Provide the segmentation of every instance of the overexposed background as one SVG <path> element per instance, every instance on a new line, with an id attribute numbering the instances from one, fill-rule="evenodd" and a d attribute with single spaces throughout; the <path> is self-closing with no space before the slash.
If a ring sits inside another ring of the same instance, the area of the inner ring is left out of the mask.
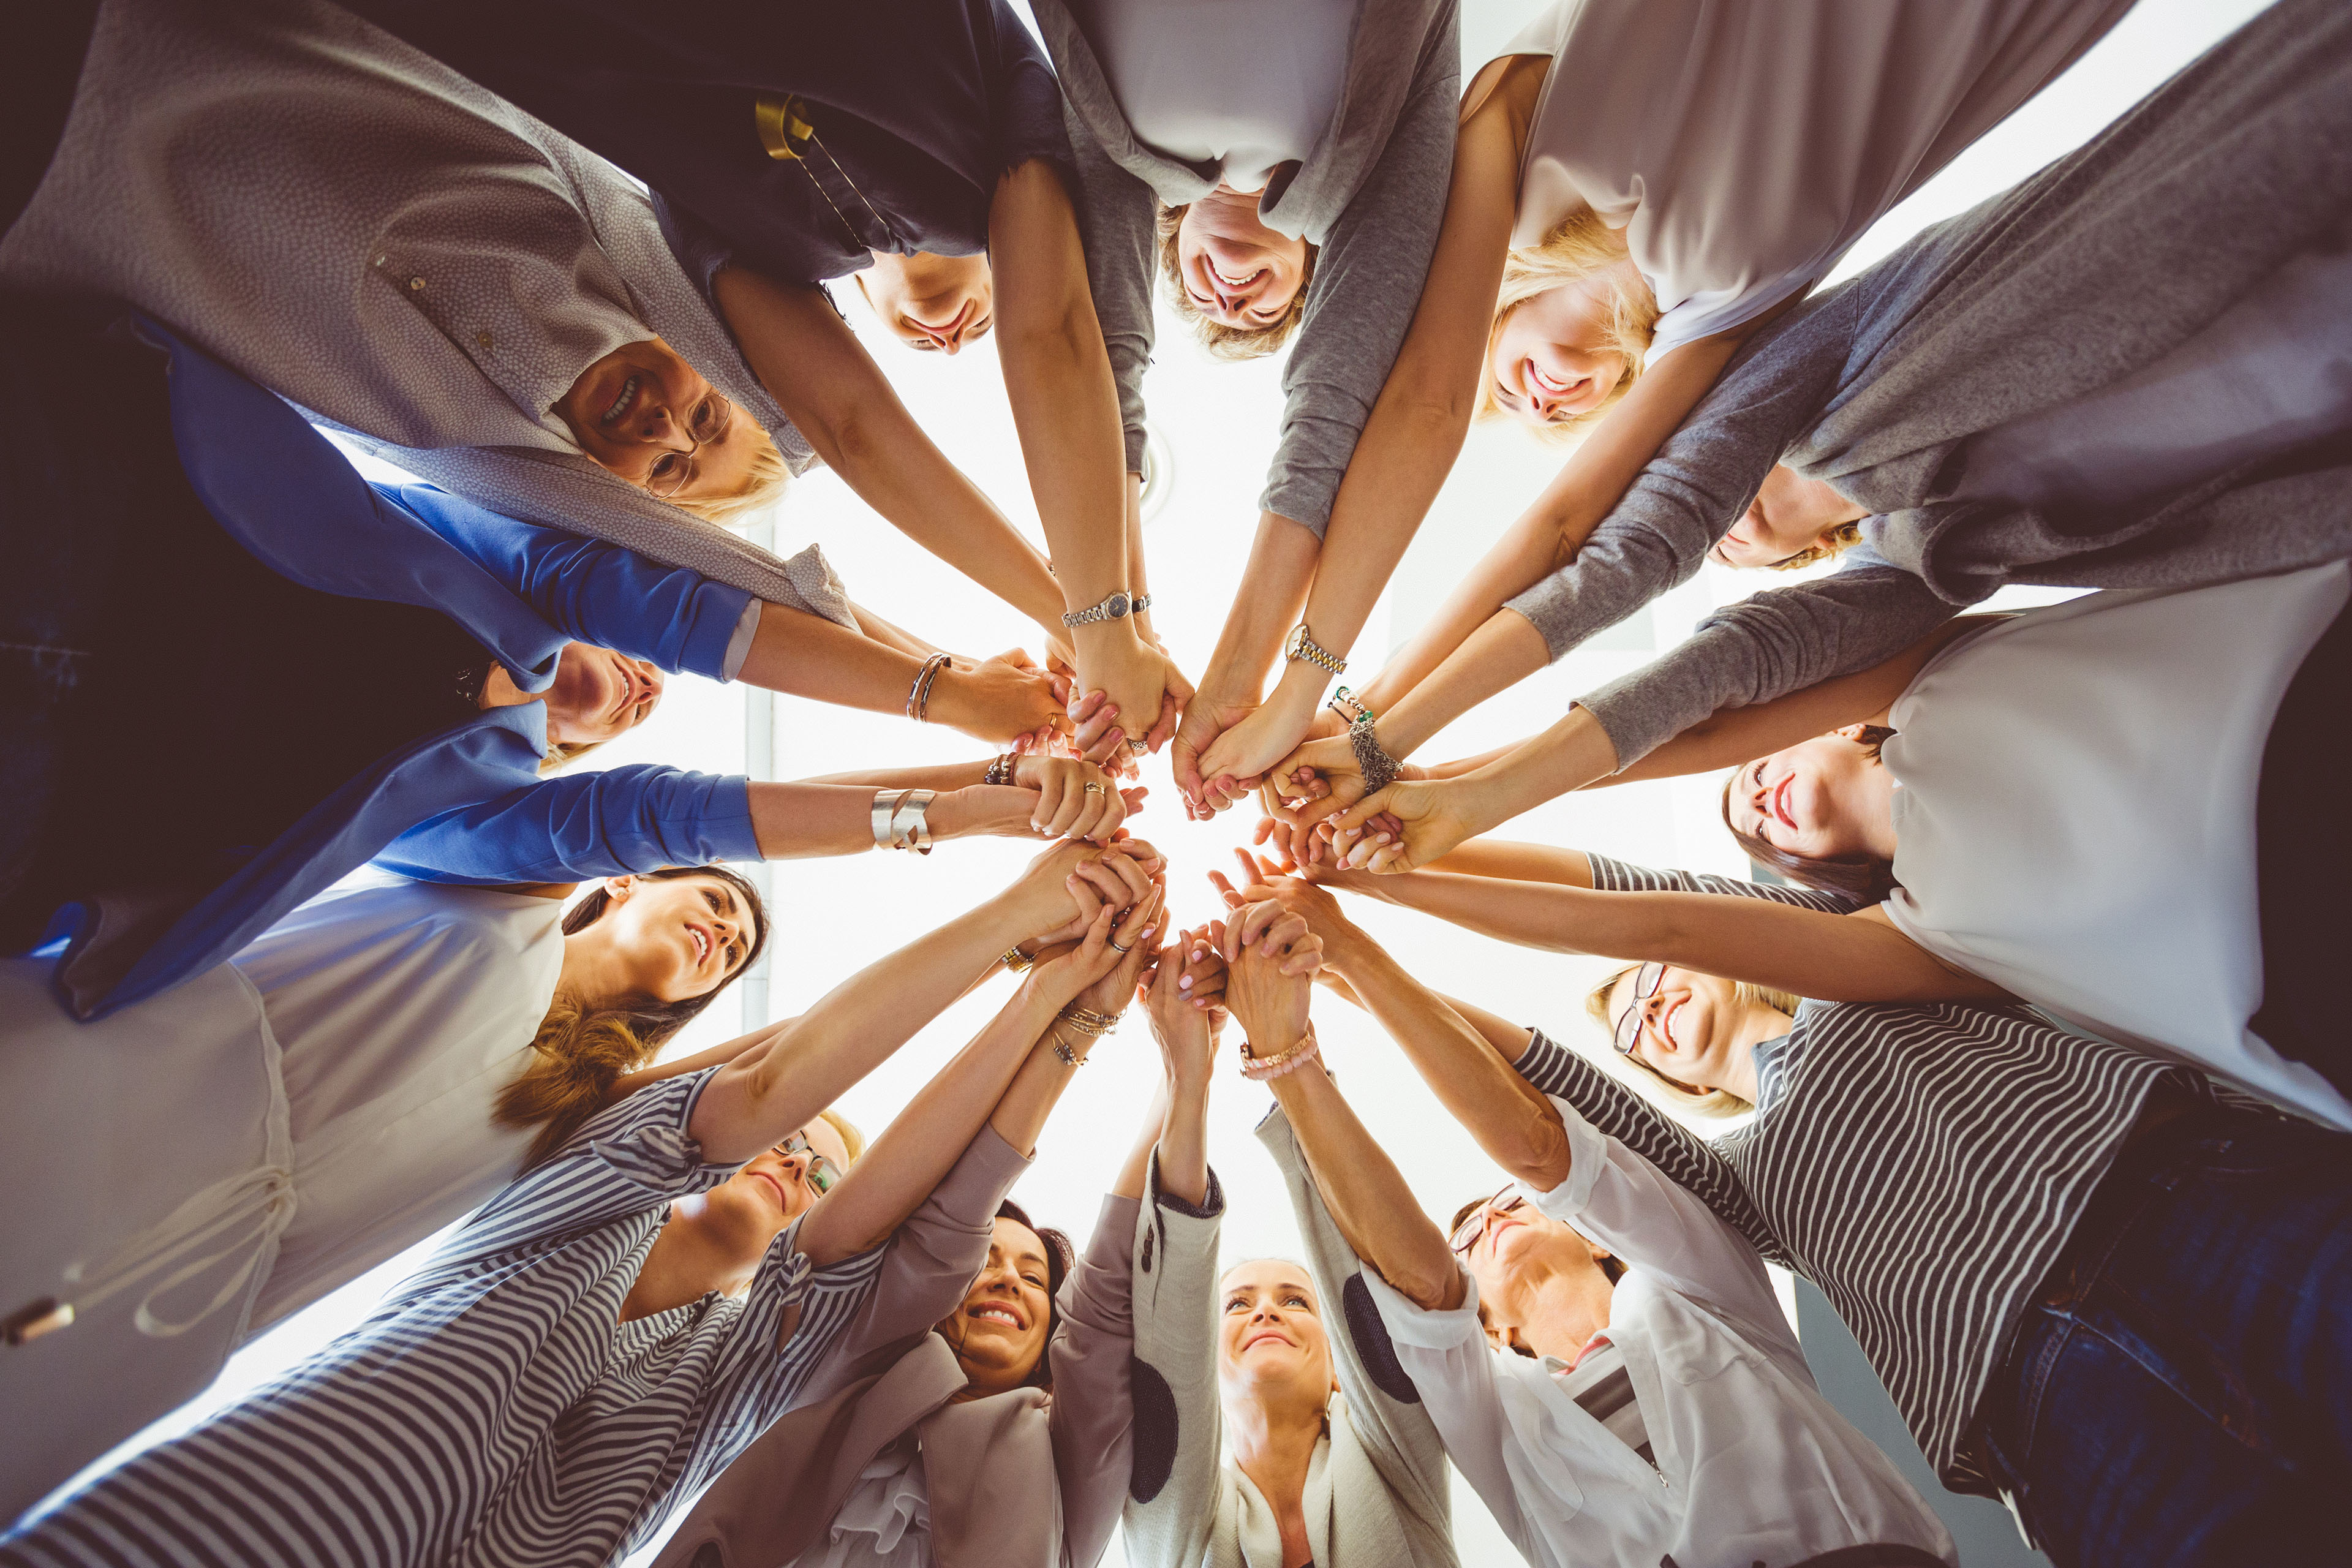
<path id="1" fill-rule="evenodd" d="M 1146 384 L 1153 423 L 1172 462 L 1168 490 L 1146 532 L 1155 624 L 1185 669 L 1201 672 L 1238 584 L 1281 411 L 1280 360 L 1237 366 L 1211 362 L 1163 312 L 1159 355 Z M 945 845 L 929 857 L 876 855 L 766 867 L 774 926 L 765 973 L 740 982 L 677 1041 L 679 1055 L 803 1009 L 840 980 L 1004 885 L 1035 850 L 1023 841 L 988 840 Z M 1838 276 L 1860 269 L 1928 224 L 1995 194 L 2077 145 L 2256 9 L 2252 0 L 2145 0 L 2077 66 L 1864 236 Z M 709 771 L 790 779 L 861 766 L 978 758 L 984 749 L 950 732 L 733 687 L 680 679 L 647 725 L 597 754 L 598 765 L 653 760 Z M 1016 615 L 906 542 L 826 471 L 803 478 L 761 526 L 784 552 L 819 541 L 860 601 L 940 646 L 985 656 L 1031 635 Z M 1408 634 L 1556 470 L 1561 455 L 1506 425 L 1473 429 L 1461 459 L 1354 652 L 1360 677 Z M 1015 1196 L 1080 1243 L 1156 1085 L 1158 1061 L 1139 1009 L 1076 1079 Z M 1427 982 L 1609 1057 L 1583 1013 L 1583 995 L 1612 964 L 1506 947 L 1407 912 L 1372 904 L 1350 911 Z M 1352 1010 L 1318 995 L 1318 1028 L 1352 1102 L 1399 1162 L 1426 1210 L 1441 1217 L 1500 1181 L 1467 1135 L 1440 1115 L 1392 1047 Z M 992 345 L 985 342 L 952 359 L 912 353 L 885 335 L 847 288 L 843 306 L 926 429 L 1009 515 L 1041 542 Z M 1542 729 L 1577 695 L 1626 672 L 1682 637 L 1706 611 L 1787 578 L 1707 567 L 1692 582 L 1458 723 L 1424 750 L 1426 760 L 1462 755 Z M 1551 803 L 1509 826 L 1510 836 L 1593 847 L 1640 863 L 1745 874 L 1745 862 L 1718 822 L 1715 778 L 1634 784 Z M 1297 1234 L 1274 1169 L 1250 1133 L 1271 1096 L 1235 1075 L 1217 1086 L 1210 1152 L 1230 1198 L 1223 1241 L 1229 1258 L 1296 1254 Z M 429 1242 L 322 1300 L 240 1352 L 208 1394 L 100 1462 L 94 1472 L 192 1423 L 353 1325 L 431 1247 Z M 1173 918 L 1189 926 L 1221 911 L 1204 876 L 1248 837 L 1251 812 L 1191 825 L 1178 812 L 1163 754 L 1144 765 L 1153 798 L 1133 827 L 1171 855 Z M 951 1009 L 840 1105 L 864 1129 L 877 1131 L 1006 996 L 1002 979 Z M 1539 0 L 1463 0 L 1465 76 L 1543 7 Z M 1516 1555 L 1467 1487 L 1455 1487 L 1457 1530 L 1466 1564 L 1507 1563 Z M 2005 1560 L 2002 1547 L 1969 1547 L 1971 1563 Z M 2013 594 L 1997 602 L 2032 603 L 2064 595 Z"/>

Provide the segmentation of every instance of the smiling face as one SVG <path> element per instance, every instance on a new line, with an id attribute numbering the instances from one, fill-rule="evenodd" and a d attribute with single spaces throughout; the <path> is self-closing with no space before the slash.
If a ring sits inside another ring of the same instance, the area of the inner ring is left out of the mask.
<path id="1" fill-rule="evenodd" d="M 753 455 L 763 436 L 756 421 L 722 395 L 660 339 L 650 339 L 618 348 L 589 367 L 553 407 L 586 455 L 623 480 L 673 500 L 707 500 L 740 495 L 751 481 Z"/>
<path id="2" fill-rule="evenodd" d="M 1785 466 L 1777 464 L 1767 475 L 1757 496 L 1741 517 L 1709 552 L 1711 558 L 1726 565 L 1745 568 L 1770 566 L 1830 542 L 1838 529 L 1869 515 L 1866 509 L 1849 500 L 1827 483 L 1803 477 Z"/>
<path id="3" fill-rule="evenodd" d="M 1489 1339 L 1514 1343 L 1536 1315 L 1536 1298 L 1546 1283 L 1559 1273 L 1594 1277 L 1604 1291 L 1610 1281 L 1599 1260 L 1609 1255 L 1566 1224 L 1543 1215 L 1533 1203 L 1519 1199 L 1515 1188 L 1489 1201 L 1484 1230 L 1465 1251 L 1458 1254 L 1475 1282 Z"/>
<path id="4" fill-rule="evenodd" d="M 665 689 L 665 676 L 651 663 L 583 643 L 568 643 L 562 653 L 554 683 L 541 697 L 547 706 L 549 740 L 554 743 L 587 744 L 611 740 L 643 722 L 657 707 Z"/>
<path id="5" fill-rule="evenodd" d="M 984 1396 L 1019 1387 L 1028 1380 L 1045 1352 L 1051 1320 L 1050 1267 L 1044 1240 L 1027 1226 L 1006 1216 L 996 1217 L 987 1261 L 956 1311 L 936 1327 L 954 1350 L 972 1393 Z"/>
<path id="6" fill-rule="evenodd" d="M 1775 848 L 1807 859 L 1828 860 L 1872 856 L 1891 859 L 1895 840 L 1892 818 L 1893 777 L 1871 749 L 1861 742 L 1858 726 L 1782 750 L 1746 765 L 1731 778 L 1726 816 L 1735 831 L 1757 837 Z"/>
<path id="7" fill-rule="evenodd" d="M 667 1004 L 709 993 L 731 978 L 746 961 L 755 935 L 751 914 L 733 888 L 717 877 L 693 876 L 659 879 L 615 877 L 604 884 L 613 900 L 600 919 L 565 940 L 594 947 L 593 963 L 619 994 Z"/>
<path id="8" fill-rule="evenodd" d="M 904 255 L 875 252 L 873 267 L 855 275 L 859 289 L 884 326 L 914 349 L 954 354 L 964 345 L 987 336 L 993 325 L 992 274 L 986 256 L 945 257 L 921 253 Z"/>
<path id="9" fill-rule="evenodd" d="M 1259 222 L 1256 194 L 1236 194 L 1222 187 L 1187 205 L 1176 231 L 1177 268 L 1187 300 L 1203 318 L 1225 326 L 1254 331 L 1275 325 L 1286 315 L 1306 278 L 1307 251 L 1306 240 L 1285 236 Z"/>
<path id="10" fill-rule="evenodd" d="M 1752 1081 L 1752 1072 L 1743 1076 L 1738 1069 L 1753 1047 L 1741 1035 L 1748 1011 L 1733 981 L 1670 965 L 1664 967 L 1656 991 L 1637 1005 L 1633 1000 L 1638 967 L 1627 971 L 1612 987 L 1606 1006 L 1613 1026 L 1622 1025 L 1627 1008 L 1639 1007 L 1632 1053 L 1676 1086 L 1696 1094 Z"/>
<path id="11" fill-rule="evenodd" d="M 1302 1265 L 1268 1258 L 1242 1264 L 1227 1273 L 1221 1283 L 1218 1365 L 1221 1388 L 1227 1398 L 1255 1399 L 1276 1407 L 1321 1409 L 1333 1385 L 1332 1354 L 1313 1288 Z"/>
<path id="12" fill-rule="evenodd" d="M 1608 325 L 1612 297 L 1606 280 L 1596 277 L 1548 289 L 1515 306 L 1497 327 L 1488 351 L 1487 370 L 1496 405 L 1517 418 L 1534 426 L 1557 424 L 1593 411 L 1608 399 L 1630 367 L 1625 354 L 1612 343 Z"/>

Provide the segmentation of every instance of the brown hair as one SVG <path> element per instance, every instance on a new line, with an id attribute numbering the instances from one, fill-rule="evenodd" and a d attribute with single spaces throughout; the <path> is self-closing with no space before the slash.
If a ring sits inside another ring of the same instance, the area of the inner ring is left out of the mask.
<path id="1" fill-rule="evenodd" d="M 556 1152 L 591 1118 L 609 1103 L 614 1085 L 626 1073 L 644 1065 L 737 977 L 756 963 L 767 939 L 769 920 L 753 885 L 733 871 L 713 865 L 637 873 L 644 881 L 707 877 L 728 884 L 750 912 L 754 933 L 747 957 L 720 984 L 703 994 L 665 1004 L 626 999 L 593 1005 L 559 993 L 530 1045 L 534 1058 L 499 1095 L 493 1119 L 503 1126 L 540 1129 L 526 1156 L 526 1165 L 536 1165 Z M 561 928 L 567 936 L 592 927 L 613 904 L 609 893 L 599 886 L 564 915 Z"/>
<path id="2" fill-rule="evenodd" d="M 1733 824 L 1730 806 L 1733 788 L 1748 763 L 1727 777 L 1720 805 L 1725 826 L 1750 859 L 1801 885 L 1819 890 L 1842 894 L 1869 904 L 1883 901 L 1896 887 L 1891 861 L 1871 855 L 1814 858 L 1801 856 L 1770 844 L 1757 834 L 1743 833 Z M 1896 732 L 1889 727 L 1865 724 L 1858 742 L 1875 760 L 1885 742 Z"/>
<path id="3" fill-rule="evenodd" d="M 1823 535 L 1816 543 L 1782 559 L 1768 563 L 1767 569 L 1790 571 L 1801 569 L 1831 559 L 1862 541 L 1861 521 L 1854 521 L 1840 524 Z"/>
<path id="4" fill-rule="evenodd" d="M 1178 235 L 1187 206 L 1160 205 L 1157 219 L 1158 251 L 1162 277 L 1170 287 L 1171 305 L 1181 318 L 1191 323 L 1199 341 L 1217 358 L 1238 362 L 1263 357 L 1279 349 L 1300 324 L 1320 247 L 1307 241 L 1299 283 L 1287 309 L 1276 321 L 1261 327 L 1238 327 L 1218 322 L 1203 316 L 1185 288 L 1178 248 Z"/>
<path id="5" fill-rule="evenodd" d="M 730 528 L 745 520 L 749 514 L 780 499 L 792 476 L 788 466 L 765 429 L 757 429 L 742 489 L 731 495 L 693 499 L 677 498 L 668 502 L 709 522 Z M 748 412 L 739 409 L 739 417 L 750 418 Z"/>
<path id="6" fill-rule="evenodd" d="M 1752 1103 L 1724 1089 L 1697 1091 L 1665 1076 L 1641 1056 L 1612 1052 L 1643 1075 L 1644 1088 L 1667 1104 L 1708 1118 L 1727 1118 L 1754 1110 Z M 1610 1010 L 1610 996 L 1619 983 L 1641 966 L 1638 963 L 1622 965 L 1596 985 L 1587 997 L 1587 1014 L 1613 1037 L 1617 1021 Z M 1793 1016 L 1801 1001 L 1792 994 L 1744 982 L 1734 982 L 1736 1001 L 1744 1007 L 1758 1002 Z"/>
<path id="7" fill-rule="evenodd" d="M 1486 346 L 1486 359 L 1491 360 L 1494 341 L 1513 312 L 1525 302 L 1555 289 L 1590 281 L 1606 290 L 1603 331 L 1607 348 L 1623 357 L 1624 369 L 1616 385 L 1601 404 L 1586 413 L 1546 426 L 1541 433 L 1548 439 L 1562 439 L 1589 428 L 1630 391 L 1641 374 L 1659 315 L 1654 290 L 1626 265 L 1624 250 L 1609 227 L 1590 206 L 1582 206 L 1559 222 L 1534 247 L 1512 248 L 1507 257 Z M 1477 412 L 1482 418 L 1500 413 L 1492 374 L 1482 368 Z"/>

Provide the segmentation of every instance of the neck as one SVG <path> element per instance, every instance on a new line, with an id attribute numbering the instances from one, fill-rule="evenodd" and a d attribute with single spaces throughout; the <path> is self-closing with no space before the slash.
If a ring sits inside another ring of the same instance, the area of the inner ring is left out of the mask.
<path id="1" fill-rule="evenodd" d="M 1754 1055 L 1755 1047 L 1788 1034 L 1794 1022 L 1790 1016 L 1759 1000 L 1750 1004 L 1738 1024 L 1725 1068 L 1725 1080 L 1717 1086 L 1754 1105 L 1758 1100 L 1759 1081 Z"/>
<path id="2" fill-rule="evenodd" d="M 671 1221 L 662 1226 L 624 1303 L 619 1317 L 624 1323 L 696 1301 L 710 1290 L 729 1290 L 750 1278 L 739 1262 L 710 1245 L 691 1227 Z"/>
<path id="3" fill-rule="evenodd" d="M 1548 1272 L 1528 1291 L 1528 1306 L 1520 1327 L 1520 1338 L 1538 1354 L 1572 1362 L 1593 1335 L 1608 1325 L 1613 1286 L 1596 1262 L 1582 1268 Z"/>
<path id="4" fill-rule="evenodd" d="M 597 927 L 593 925 L 581 931 L 565 936 L 563 955 L 555 993 L 558 999 L 569 1001 L 584 1010 L 622 1001 L 630 994 L 614 956 L 597 935 Z"/>
<path id="5" fill-rule="evenodd" d="M 1302 1516 L 1304 1488 L 1315 1450 L 1322 1436 L 1323 1406 L 1309 1407 L 1297 1403 L 1249 1398 L 1229 1404 L 1224 1411 L 1226 1436 L 1235 1462 L 1284 1521 Z"/>
<path id="6" fill-rule="evenodd" d="M 478 706 L 482 710 L 518 705 L 540 700 L 539 695 L 522 690 L 514 681 L 503 665 L 493 660 L 479 698 Z"/>

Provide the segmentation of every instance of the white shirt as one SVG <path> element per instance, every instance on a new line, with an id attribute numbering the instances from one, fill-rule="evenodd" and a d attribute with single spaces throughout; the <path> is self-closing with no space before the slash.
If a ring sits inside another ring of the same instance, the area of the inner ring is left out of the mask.
<path id="1" fill-rule="evenodd" d="M 2262 759 L 2274 712 L 2303 659 L 2352 594 L 2352 568 L 2342 563 L 2181 592 L 2102 592 L 2019 616 L 1943 650 L 1894 704 L 1883 761 L 1895 778 L 1896 891 L 1884 906 L 1895 926 L 1933 952 L 2095 1034 L 2170 1055 L 2336 1127 L 2352 1129 L 2352 1103 L 2311 1068 L 2282 1058 L 2245 1026 L 2263 1000 L 2254 814 Z"/>
<path id="2" fill-rule="evenodd" d="M 1554 58 L 1526 145 L 1513 246 L 1530 247 L 1581 204 L 1625 232 L 1633 261 L 1654 289 L 1661 313 L 1650 355 L 1741 324 L 1819 281 L 1870 225 L 2056 74 L 2129 7 L 2130 0 L 1937 0 L 1926 5 L 1853 0 L 1561 0 L 1501 52 Z"/>
<path id="3" fill-rule="evenodd" d="M 911 1433 L 882 1449 L 862 1472 L 835 1515 L 825 1537 L 798 1556 L 785 1568 L 929 1568 L 932 1562 L 927 1479 L 919 1441 Z"/>
<path id="4" fill-rule="evenodd" d="M 1606 1247 L 1629 1266 L 1613 1292 L 1607 1336 L 1622 1352 L 1657 1464 L 1654 1470 L 1571 1398 L 1548 1364 L 1490 1347 L 1478 1321 L 1475 1285 L 1453 1312 L 1419 1310 L 1366 1268 L 1362 1276 L 1454 1463 L 1534 1568 L 1654 1568 L 1666 1554 L 1681 1568 L 1745 1568 L 1758 1561 L 1781 1564 L 1864 1542 L 1905 1542 L 1957 1563 L 1956 1548 L 1939 1521 L 1888 1460 L 1821 1396 L 1755 1250 L 1696 1197 L 1556 1098 L 1572 1148 L 1571 1176 L 1553 1192 L 1527 1194 L 1542 1212 Z"/>
<path id="5" fill-rule="evenodd" d="M 256 1331 L 461 1217 L 514 1178 L 534 1131 L 493 1123 L 496 1095 L 526 1065 L 530 1044 L 553 997 L 563 955 L 561 901 L 494 889 L 432 885 L 377 874 L 310 900 L 237 954 L 232 962 L 258 989 L 280 1050 L 299 1205 L 252 1314 Z"/>
<path id="6" fill-rule="evenodd" d="M 1087 19 L 1100 62 L 1134 136 L 1169 157 L 1219 166 L 1221 182 L 1238 192 L 1260 192 L 1279 163 L 1305 161 L 1332 124 L 1347 74 L 1358 0 L 1291 0 L 1271 6 L 1246 0 L 1098 0 Z"/>

